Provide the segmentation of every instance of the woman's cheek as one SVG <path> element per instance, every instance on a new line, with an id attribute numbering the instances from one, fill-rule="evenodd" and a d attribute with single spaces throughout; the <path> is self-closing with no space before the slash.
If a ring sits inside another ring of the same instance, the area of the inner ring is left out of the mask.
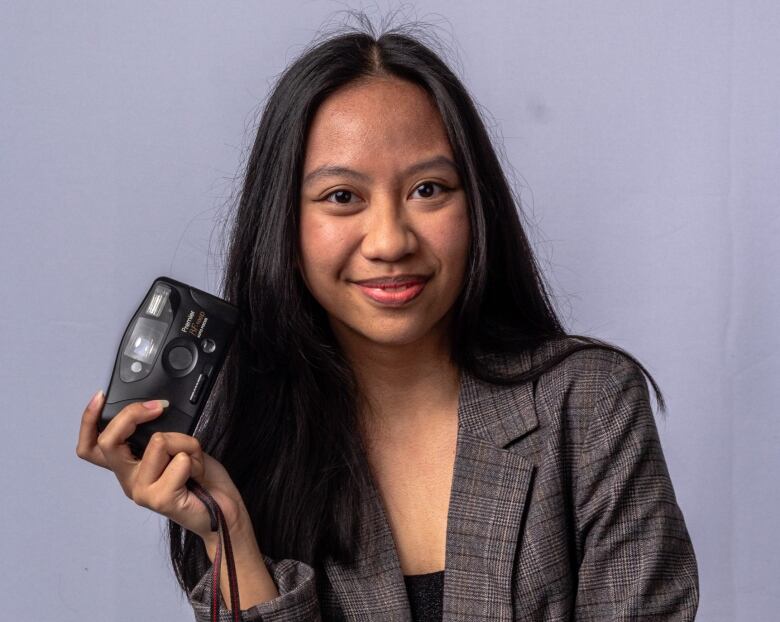
<path id="1" fill-rule="evenodd" d="M 464 262 L 467 255 L 470 242 L 470 224 L 467 212 L 463 209 L 450 216 L 447 220 L 430 229 L 428 238 L 440 257 L 447 258 L 448 262 L 454 262 L 453 268 Z"/>
<path id="2" fill-rule="evenodd" d="M 350 226 L 344 219 L 325 218 L 317 218 L 314 214 L 303 218 L 301 225 L 301 248 L 308 273 L 326 274 L 342 268 L 347 258 L 345 256 L 349 242 Z"/>
<path id="3" fill-rule="evenodd" d="M 348 223 L 344 222 L 344 219 L 324 219 L 317 226 L 317 243 L 324 252 L 332 252 L 342 248 L 345 244 L 348 237 L 350 227 Z"/>

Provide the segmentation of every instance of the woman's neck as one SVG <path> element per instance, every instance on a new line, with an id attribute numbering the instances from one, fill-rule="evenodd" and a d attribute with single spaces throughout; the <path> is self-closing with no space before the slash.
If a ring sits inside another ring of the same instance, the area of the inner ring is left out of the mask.
<path id="1" fill-rule="evenodd" d="M 460 383 L 460 370 L 451 362 L 448 340 L 431 336 L 418 342 L 401 346 L 392 346 L 349 339 L 341 340 L 342 346 L 354 370 L 363 400 L 360 412 L 362 422 L 372 434 L 395 435 L 417 428 L 422 424 L 429 425 L 436 419 L 456 417 Z"/>

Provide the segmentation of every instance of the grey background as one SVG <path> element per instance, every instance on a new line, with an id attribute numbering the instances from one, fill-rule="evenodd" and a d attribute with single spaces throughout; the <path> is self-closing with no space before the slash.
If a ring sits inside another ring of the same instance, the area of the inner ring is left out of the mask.
<path id="1" fill-rule="evenodd" d="M 780 604 L 777 529 L 780 422 L 773 411 L 780 398 L 778 353 L 780 197 L 780 7 L 774 0 L 448 2 L 407 4 L 405 14 L 438 24 L 440 37 L 455 50 L 452 59 L 503 146 L 533 227 L 530 232 L 570 329 L 609 339 L 638 356 L 659 382 L 668 400 L 669 419 L 657 421 L 676 492 L 692 536 L 700 567 L 702 621 L 773 619 Z M 120 334 L 152 278 L 164 273 L 214 292 L 219 272 L 219 227 L 263 100 L 273 79 L 336 10 L 360 3 L 286 2 L 3 2 L 0 20 L 0 254 L 2 278 L 0 389 L 4 400 L 0 517 L 4 541 L 1 586 L 4 619 L 68 620 L 190 620 L 192 611 L 175 586 L 163 545 L 161 519 L 126 500 L 111 474 L 77 459 L 74 452 L 79 417 L 91 393 L 106 385 Z M 364 5 L 377 20 L 388 5 Z"/>

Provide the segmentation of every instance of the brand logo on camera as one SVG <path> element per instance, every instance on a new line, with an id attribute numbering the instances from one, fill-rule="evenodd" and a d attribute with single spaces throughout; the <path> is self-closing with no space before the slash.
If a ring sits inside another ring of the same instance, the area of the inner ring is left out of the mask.
<path id="1" fill-rule="evenodd" d="M 196 315 L 194 310 L 190 310 L 185 321 L 184 325 L 180 328 L 180 332 L 189 334 L 195 337 L 199 338 L 202 336 L 208 321 L 208 318 L 203 310 L 200 310 Z"/>

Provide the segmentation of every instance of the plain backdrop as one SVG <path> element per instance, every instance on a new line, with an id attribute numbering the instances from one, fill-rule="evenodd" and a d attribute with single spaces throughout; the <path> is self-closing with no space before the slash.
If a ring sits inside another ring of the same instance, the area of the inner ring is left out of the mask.
<path id="1" fill-rule="evenodd" d="M 697 554 L 701 586 L 701 621 L 772 620 L 780 606 L 780 552 L 777 542 L 780 374 L 778 354 L 780 233 L 780 5 L 773 0 L 430 1 L 404 5 L 400 16 L 427 21 L 452 53 L 447 57 L 482 109 L 523 203 L 533 241 L 569 330 L 608 339 L 636 355 L 657 379 L 668 401 L 669 418 L 656 417 L 667 463 Z M 395 5 L 315 1 L 215 2 L 20 2 L 0 2 L 0 257 L 2 268 L 0 322 L 3 449 L 0 453 L 3 619 L 67 621 L 191 620 L 192 611 L 174 583 L 162 534 L 163 520 L 125 499 L 112 474 L 75 458 L 79 417 L 93 391 L 106 387 L 120 336 L 151 280 L 162 273 L 214 292 L 220 276 L 220 231 L 263 100 L 277 76 L 339 9 L 364 7 L 377 24 Z"/>

